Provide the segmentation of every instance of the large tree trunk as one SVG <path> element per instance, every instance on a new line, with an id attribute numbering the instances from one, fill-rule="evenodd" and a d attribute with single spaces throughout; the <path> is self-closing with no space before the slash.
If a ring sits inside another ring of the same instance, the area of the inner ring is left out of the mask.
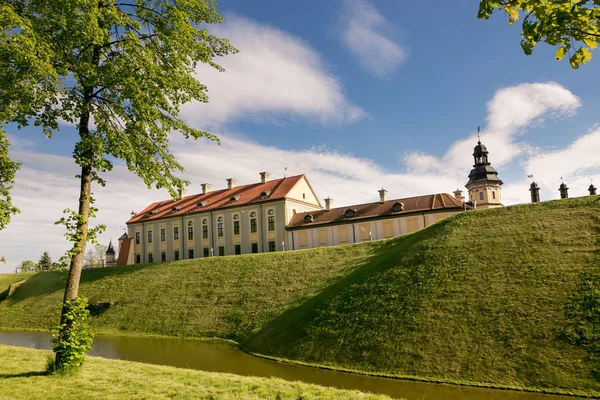
<path id="1" fill-rule="evenodd" d="M 84 91 L 84 106 L 80 117 L 79 128 L 79 135 L 84 148 L 83 154 L 80 154 L 77 160 L 79 165 L 81 165 L 80 188 L 79 204 L 78 213 L 81 218 L 77 228 L 77 239 L 73 244 L 71 261 L 64 296 L 60 324 L 59 338 L 62 338 L 71 329 L 70 322 L 66 317 L 67 307 L 67 302 L 78 296 L 80 280 L 89 228 L 89 217 L 91 201 L 91 187 L 93 167 L 94 149 L 91 147 L 89 127 L 92 96 L 93 88 L 87 88 Z M 64 355 L 58 350 L 56 353 L 55 365 L 60 370 L 64 364 Z"/>

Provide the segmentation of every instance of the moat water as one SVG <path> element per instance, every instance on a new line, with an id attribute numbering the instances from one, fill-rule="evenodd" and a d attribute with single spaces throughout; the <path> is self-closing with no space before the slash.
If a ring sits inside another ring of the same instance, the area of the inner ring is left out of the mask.
<path id="1" fill-rule="evenodd" d="M 126 360 L 215 372 L 230 373 L 248 376 L 275 377 L 291 381 L 298 381 L 339 388 L 386 394 L 393 397 L 411 400 L 447 399 L 452 400 L 496 400 L 548 400 L 557 399 L 565 400 L 566 396 L 557 396 L 523 392 L 429 383 L 374 377 L 301 366 L 268 360 L 252 356 L 227 343 L 211 341 L 102 335 L 96 335 L 90 355 L 113 359 Z M 21 332 L 5 331 L 0 333 L 0 344 L 50 350 L 50 334 L 42 332 Z"/>

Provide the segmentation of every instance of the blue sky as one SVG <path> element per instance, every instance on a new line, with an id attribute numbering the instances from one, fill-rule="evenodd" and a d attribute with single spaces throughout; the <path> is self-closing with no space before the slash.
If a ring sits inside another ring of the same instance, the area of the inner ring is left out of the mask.
<path id="1" fill-rule="evenodd" d="M 223 140 L 220 147 L 207 142 L 187 143 L 174 135 L 171 147 L 186 168 L 184 176 L 192 182 L 189 192 L 198 192 L 200 183 L 209 182 L 216 188 L 225 187 L 225 178 L 236 177 L 242 184 L 256 182 L 261 170 L 269 170 L 275 178 L 287 174 L 306 173 L 321 197 L 333 196 L 336 206 L 377 200 L 377 189 L 384 186 L 393 198 L 447 191 L 464 186 L 469 170 L 477 125 L 482 126 L 482 141 L 488 146 L 491 161 L 505 183 L 503 193 L 506 204 L 528 201 L 528 174 L 533 172 L 542 189 L 542 199 L 556 198 L 561 175 L 572 188 L 572 195 L 583 195 L 593 177 L 600 184 L 600 165 L 595 156 L 600 151 L 598 70 L 600 55 L 578 70 L 572 70 L 567 61 L 554 61 L 554 49 L 541 43 L 529 57 L 520 50 L 519 25 L 510 27 L 501 13 L 487 21 L 477 20 L 477 1 L 419 2 L 344 0 L 290 2 L 276 1 L 222 1 L 219 8 L 226 22 L 209 30 L 231 39 L 241 52 L 222 60 L 227 72 L 220 74 L 200 66 L 197 77 L 209 87 L 210 103 L 185 106 L 181 114 L 191 125 L 213 131 Z M 76 137 L 73 126 L 63 125 L 51 140 L 44 139 L 39 129 L 7 127 L 13 143 L 12 155 L 24 163 L 15 184 L 14 199 L 23 211 L 0 236 L 0 251 L 9 261 L 0 271 L 10 271 L 20 260 L 36 259 L 46 249 L 57 259 L 67 247 L 60 227 L 53 226 L 63 208 L 76 206 L 77 188 L 71 154 Z M 148 190 L 119 164 L 107 177 L 108 187 L 95 190 L 100 210 L 98 221 L 109 227 L 101 239 L 105 242 L 120 235 L 131 210 L 138 210 L 153 201 L 168 197 L 164 191 Z"/>

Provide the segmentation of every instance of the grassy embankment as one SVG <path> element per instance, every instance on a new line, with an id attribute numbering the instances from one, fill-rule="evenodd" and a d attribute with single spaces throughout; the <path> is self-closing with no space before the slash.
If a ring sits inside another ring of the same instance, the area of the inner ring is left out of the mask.
<path id="1" fill-rule="evenodd" d="M 600 330 L 585 308 L 571 306 L 575 299 L 588 298 L 589 286 L 582 285 L 600 275 L 599 255 L 600 197 L 596 196 L 466 213 L 454 216 L 420 232 L 386 241 L 294 252 L 194 260 L 167 264 L 84 271 L 81 290 L 93 302 L 115 302 L 113 307 L 93 320 L 95 330 L 235 339 L 246 349 L 267 355 L 340 368 L 438 380 L 594 394 L 600 394 L 600 382 L 589 346 L 572 340 L 570 345 L 564 338 L 567 330 L 575 324 L 589 323 L 587 328 Z M 13 296 L 0 304 L 0 327 L 45 329 L 56 322 L 63 283 L 59 273 L 40 273 L 28 279 Z"/>
<path id="2" fill-rule="evenodd" d="M 186 399 L 294 399 L 390 399 L 383 395 L 370 395 L 356 391 L 341 390 L 296 382 L 288 382 L 280 379 L 268 378 L 253 378 L 206 372 L 93 357 L 88 357 L 84 368 L 80 373 L 68 377 L 47 375 L 44 370 L 46 357 L 52 352 L 0 345 L 0 366 L 1 398 L 6 399 L 161 399 L 169 398 Z"/>

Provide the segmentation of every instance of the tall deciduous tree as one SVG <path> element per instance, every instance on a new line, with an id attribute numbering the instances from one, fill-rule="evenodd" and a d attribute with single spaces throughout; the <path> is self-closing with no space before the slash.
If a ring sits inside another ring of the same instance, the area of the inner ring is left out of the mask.
<path id="1" fill-rule="evenodd" d="M 521 45 L 526 55 L 530 55 L 534 47 L 540 42 L 545 42 L 553 46 L 557 46 L 556 59 L 560 60 L 568 55 L 571 66 L 576 69 L 582 64 L 587 63 L 592 57 L 591 50 L 597 48 L 600 41 L 600 0 L 480 0 L 478 18 L 488 19 L 495 10 L 500 10 L 506 13 L 509 24 L 513 24 L 523 15 Z"/>
<path id="2" fill-rule="evenodd" d="M 178 116 L 181 104 L 194 100 L 208 102 L 207 88 L 195 78 L 196 63 L 206 63 L 219 70 L 223 70 L 213 59 L 236 51 L 227 40 L 210 35 L 205 25 L 220 22 L 223 18 L 217 13 L 215 0 L 2 0 L 0 6 L 0 109 L 4 111 L 0 123 L 35 124 L 49 137 L 56 131 L 60 120 L 75 124 L 79 135 L 72 154 L 81 171 L 79 178 L 80 189 L 78 211 L 65 210 L 66 215 L 59 221 L 67 226 L 67 238 L 72 242 L 71 261 L 64 298 L 61 325 L 65 322 L 66 303 L 77 296 L 86 242 L 93 241 L 101 227 L 89 228 L 89 218 L 94 216 L 92 184 L 106 185 L 100 174 L 112 168 L 112 160 L 120 159 L 150 187 L 167 188 L 174 197 L 177 189 L 186 183 L 174 174 L 183 169 L 169 152 L 169 135 L 177 130 L 187 138 L 218 140 L 212 134 L 189 126 Z M 69 330 L 61 327 L 60 336 Z"/>
<path id="3" fill-rule="evenodd" d="M 96 244 L 93 248 L 87 250 L 84 260 L 84 267 L 89 268 L 95 268 L 102 267 L 103 262 L 102 262 L 105 257 L 105 254 L 108 247 L 105 245 L 100 244 Z"/>
<path id="4" fill-rule="evenodd" d="M 2 124 L 1 126 L 3 112 L 0 107 L 0 230 L 4 229 L 10 221 L 11 216 L 20 211 L 12 204 L 12 200 L 10 193 L 16 172 L 21 164 L 15 162 L 10 159 L 8 153 L 9 147 L 9 143 L 2 129 Z M 0 253 L 0 262 L 5 262 L 4 257 Z M 0 82 L 0 96 L 2 96 L 2 86 Z"/>

